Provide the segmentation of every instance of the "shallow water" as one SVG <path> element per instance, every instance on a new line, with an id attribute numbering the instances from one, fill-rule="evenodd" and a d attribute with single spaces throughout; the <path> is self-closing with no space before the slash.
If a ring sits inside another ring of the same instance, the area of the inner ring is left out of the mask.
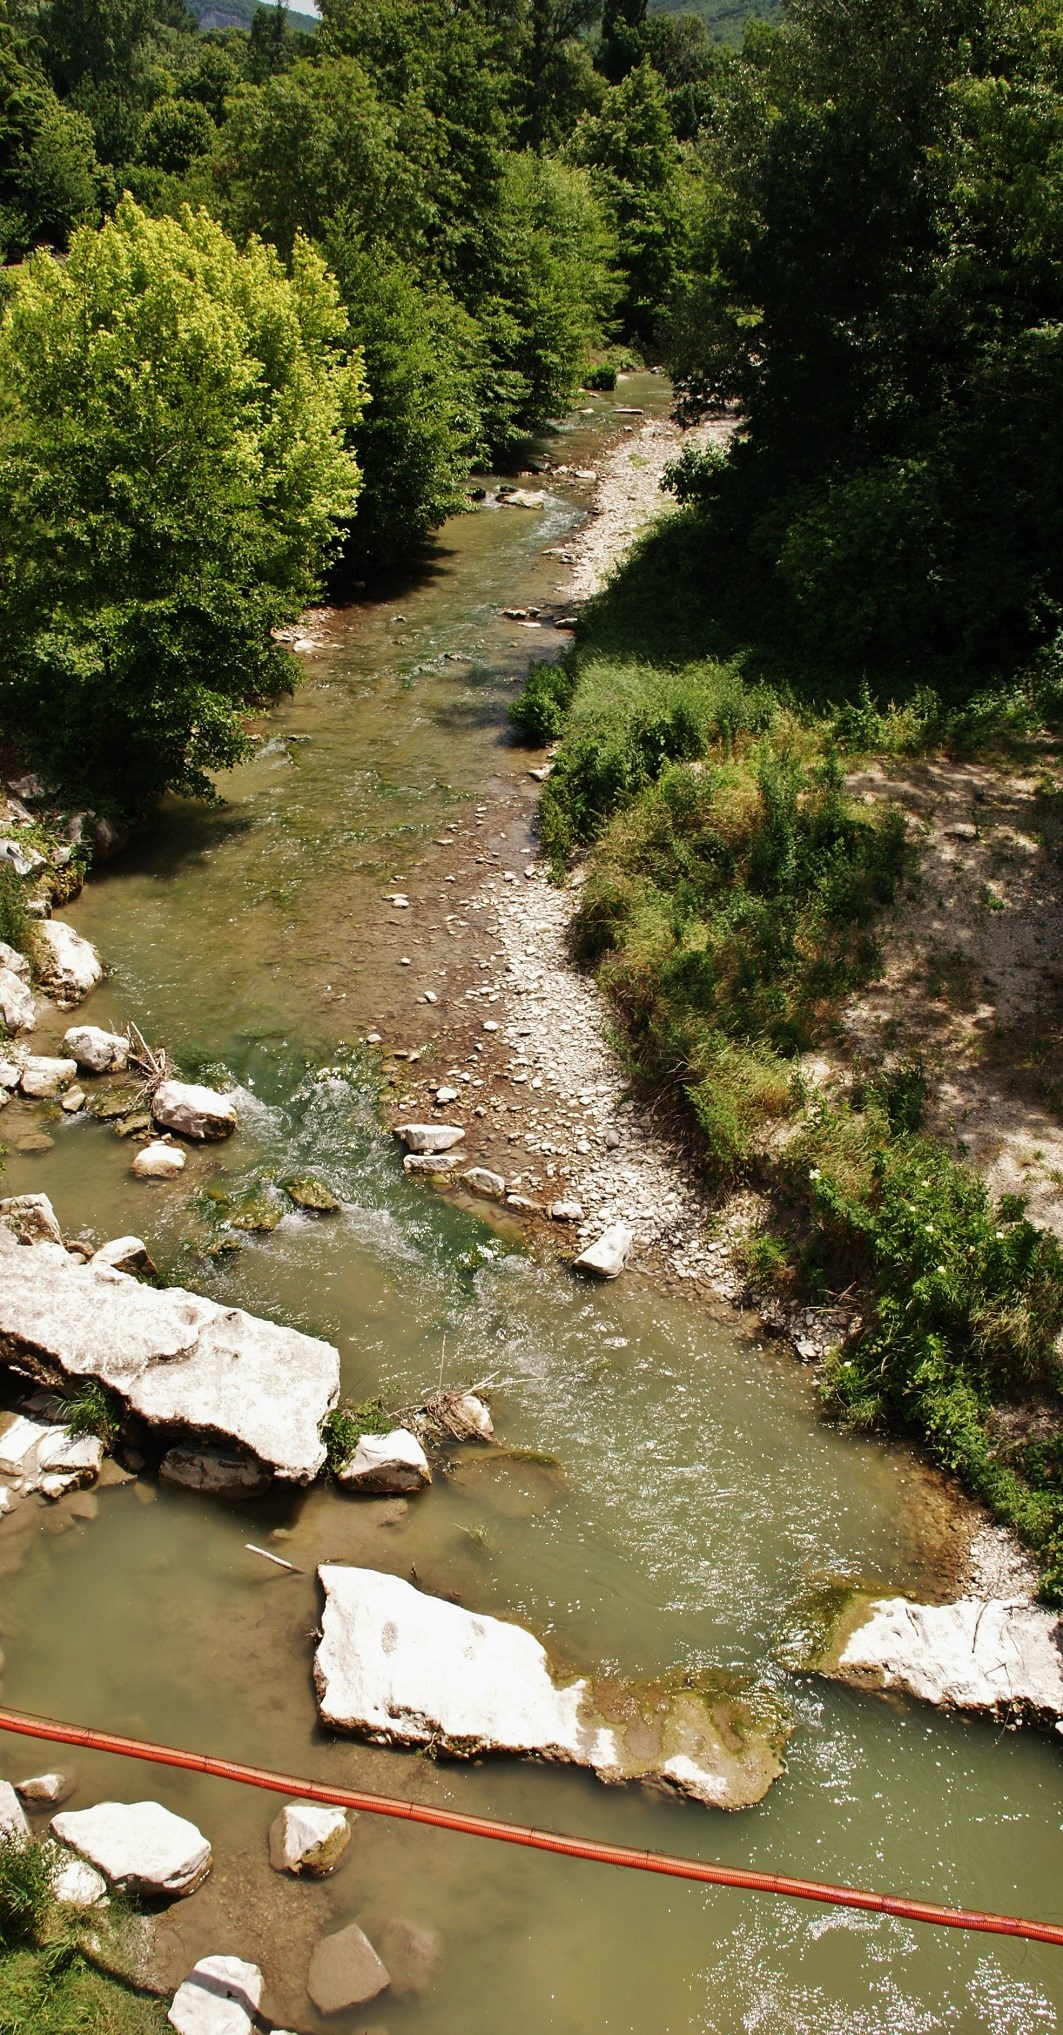
<path id="1" fill-rule="evenodd" d="M 518 1242 L 404 1179 L 380 1120 L 372 1063 L 353 1042 L 392 995 L 379 952 L 382 892 L 399 886 L 447 818 L 465 817 L 484 787 L 525 768 L 503 737 L 504 707 L 528 658 L 551 640 L 500 620 L 499 608 L 549 596 L 559 573 L 542 549 L 561 540 L 577 512 L 558 497 L 544 514 L 486 510 L 447 527 L 423 575 L 390 599 L 330 616 L 301 692 L 271 720 L 260 754 L 227 781 L 216 813 L 172 807 L 158 829 L 95 879 L 71 914 L 112 965 L 91 1017 L 133 1018 L 191 1068 L 225 1066 L 242 1086 L 240 1135 L 225 1149 L 193 1154 L 177 1187 L 149 1188 L 129 1178 L 129 1147 L 97 1124 L 56 1122 L 50 1153 L 8 1159 L 6 1190 L 45 1188 L 68 1231 L 141 1232 L 167 1273 L 337 1340 L 349 1394 L 409 1398 L 438 1378 L 492 1378 L 499 1439 L 556 1456 L 558 1467 L 464 1453 L 454 1475 L 407 1508 L 315 1492 L 238 1507 L 138 1484 L 100 1491 L 98 1518 L 84 1526 L 42 1509 L 3 1593 L 4 1698 L 14 1704 L 299 1772 L 643 1845 L 1060 1919 L 1058 1744 L 790 1678 L 778 1663 L 803 1590 L 840 1574 L 888 1587 L 931 1589 L 951 1515 L 936 1484 L 906 1451 L 841 1436 L 819 1420 L 807 1375 L 725 1311 L 630 1280 L 589 1292 L 528 1258 Z M 343 1869 L 323 1886 L 279 1881 L 264 1861 L 272 1800 L 204 1779 L 80 1757 L 81 1800 L 153 1793 L 199 1820 L 216 1850 L 213 1881 L 170 1914 L 177 1966 L 211 1950 L 259 1957 L 282 2025 L 315 2028 L 301 1984 L 313 1938 L 357 1915 L 373 1930 L 396 1914 L 439 1930 L 443 1954 L 424 1999 L 383 1999 L 328 2026 L 448 2035 L 627 2035 L 975 2030 L 1014 2035 L 1058 2026 L 1063 1969 L 1055 1952 L 664 1882 L 361 1819 Z M 758 1810 L 732 1817 L 554 1770 L 503 1762 L 466 1768 L 327 1740 L 317 1733 L 309 1667 L 320 1603 L 312 1571 L 327 1557 L 381 1567 L 532 1625 L 564 1666 L 644 1675 L 677 1665 L 718 1668 L 774 1684 L 797 1717 L 785 1775 Z M 323 1175 L 344 1203 L 334 1219 L 296 1215 L 218 1263 L 189 1252 L 202 1188 L 303 1167 Z M 613 406 L 602 398 L 571 433 L 571 463 L 593 460 Z M 245 1550 L 247 1540 L 274 1545 L 303 1573 L 282 1575 Z M 0 1771 L 33 1771 L 33 1749 L 3 1741 Z M 649 377 L 624 386 L 622 402 L 661 401 Z M 18 1104 L 4 1115 L 9 1144 L 21 1125 Z"/>

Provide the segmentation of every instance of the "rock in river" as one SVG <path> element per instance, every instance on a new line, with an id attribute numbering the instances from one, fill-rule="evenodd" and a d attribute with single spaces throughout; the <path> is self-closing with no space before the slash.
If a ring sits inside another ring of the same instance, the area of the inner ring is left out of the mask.
<path id="1" fill-rule="evenodd" d="M 37 929 L 37 974 L 42 987 L 61 1009 L 79 1004 L 101 980 L 104 970 L 94 947 L 63 920 L 44 920 Z"/>
<path id="2" fill-rule="evenodd" d="M 356 1923 L 351 1923 L 346 1928 L 320 1941 L 314 1950 L 307 1978 L 307 1990 L 311 1999 L 322 2013 L 334 2013 L 364 2003 L 380 1994 L 390 1985 L 389 1973 L 362 1930 Z"/>
<path id="3" fill-rule="evenodd" d="M 158 1466 L 160 1481 L 171 1485 L 214 1495 L 259 1496 L 266 1490 L 270 1482 L 269 1472 L 254 1458 L 178 1446 L 167 1450 Z"/>
<path id="4" fill-rule="evenodd" d="M 574 1269 L 605 1279 L 615 1279 L 623 1270 L 630 1255 L 634 1239 L 631 1229 L 621 1222 L 611 1226 L 574 1261 Z"/>
<path id="5" fill-rule="evenodd" d="M 96 1377 L 150 1427 L 202 1441 L 234 1445 L 287 1481 L 309 1483 L 325 1463 L 320 1425 L 339 1397 L 339 1359 L 337 1350 L 323 1341 L 176 1287 L 159 1291 L 93 1260 L 83 1263 L 51 1243 L 23 1246 L 0 1226 L 0 1358 L 15 1363 L 49 1386 Z"/>
<path id="6" fill-rule="evenodd" d="M 211 1869 L 211 1845 L 193 1823 L 176 1815 L 157 1802 L 149 1800 L 135 1803 L 104 1802 L 86 1810 L 62 1812 L 52 1820 L 52 1834 L 99 1869 L 111 1884 L 135 1896 L 185 1895 L 194 1891 Z"/>
<path id="7" fill-rule="evenodd" d="M 263 1988 L 263 1975 L 258 1966 L 232 1956 L 214 1955 L 199 1960 L 174 1996 L 167 2018 L 178 2035 L 250 2035 L 259 2024 L 258 2014 Z"/>
<path id="8" fill-rule="evenodd" d="M 235 1130 L 237 1122 L 236 1110 L 230 1098 L 204 1086 L 170 1080 L 162 1082 L 152 1097 L 151 1110 L 154 1121 L 163 1128 L 197 1142 L 224 1139 Z"/>
<path id="9" fill-rule="evenodd" d="M 940 1707 L 977 1712 L 1010 1722 L 1031 1721 L 1058 1724 L 1063 1717 L 1063 1627 L 1058 1615 L 1024 1599 L 994 1600 L 963 1599 L 940 1605 L 919 1604 L 903 1598 L 873 1599 L 855 1591 L 844 1599 L 826 1641 L 808 1665 L 819 1672 L 862 1688 L 903 1691 Z"/>
<path id="10" fill-rule="evenodd" d="M 170 1143 L 157 1139 L 141 1149 L 134 1158 L 132 1172 L 138 1178 L 167 1180 L 176 1177 L 184 1168 L 186 1162 L 184 1152 Z"/>
<path id="11" fill-rule="evenodd" d="M 76 1063 L 71 1059 L 32 1055 L 26 1059 L 22 1069 L 20 1084 L 21 1092 L 31 1099 L 52 1099 L 68 1088 L 75 1078 L 77 1071 Z"/>
<path id="12" fill-rule="evenodd" d="M 96 1025 L 72 1026 L 64 1035 L 63 1044 L 68 1054 L 76 1061 L 79 1073 L 100 1074 L 125 1070 L 128 1061 L 129 1041 L 125 1036 L 107 1031 Z"/>
<path id="13" fill-rule="evenodd" d="M 444 1154 L 464 1139 L 466 1131 L 462 1127 L 443 1124 L 418 1124 L 409 1123 L 396 1126 L 396 1133 L 405 1143 L 409 1152 L 417 1154 Z"/>
<path id="14" fill-rule="evenodd" d="M 31 1194 L 0 1199 L 0 1224 L 12 1233 L 20 1243 L 29 1244 L 47 1241 L 62 1245 L 62 1234 L 49 1197 L 42 1194 Z"/>
<path id="15" fill-rule="evenodd" d="M 531 1756 L 592 1769 L 605 1781 L 655 1780 L 705 1803 L 737 1809 L 759 1801 L 782 1769 L 780 1747 L 787 1733 L 779 1717 L 735 1698 L 688 1687 L 610 1685 L 582 1678 L 557 1682 L 539 1640 L 521 1627 L 426 1595 L 401 1579 L 360 1568 L 326 1564 L 319 1570 L 326 1603 L 313 1671 L 323 1723 L 384 1745 L 431 1745 L 435 1752 L 466 1759 L 489 1753 Z"/>
<path id="16" fill-rule="evenodd" d="M 296 1801 L 286 1805 L 275 1819 L 269 1831 L 270 1862 L 275 1870 L 320 1877 L 332 1872 L 346 1851 L 351 1840 L 351 1832 L 346 1814 L 341 1808 L 310 1802 Z"/>
<path id="17" fill-rule="evenodd" d="M 338 1473 L 338 1480 L 344 1488 L 374 1494 L 402 1495 L 418 1490 L 431 1483 L 431 1470 L 424 1450 L 416 1436 L 400 1426 L 386 1435 L 366 1434 L 360 1437 L 353 1455 Z"/>

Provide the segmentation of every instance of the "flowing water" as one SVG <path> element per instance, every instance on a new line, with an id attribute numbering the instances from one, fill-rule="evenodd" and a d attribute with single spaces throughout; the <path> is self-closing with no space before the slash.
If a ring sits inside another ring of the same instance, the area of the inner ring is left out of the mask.
<path id="1" fill-rule="evenodd" d="M 779 1662 L 803 1592 L 833 1576 L 932 1593 L 952 1515 L 936 1483 L 906 1451 L 840 1435 L 819 1420 L 808 1376 L 725 1310 L 630 1279 L 592 1292 L 401 1174 L 360 1035 L 394 997 L 378 950 L 383 891 L 400 886 L 441 826 L 525 767 L 504 736 L 504 709 L 531 652 L 499 609 L 550 595 L 558 565 L 541 555 L 579 520 L 572 504 L 553 496 L 543 514 L 486 509 L 445 529 L 424 571 L 392 597 L 327 616 L 301 691 L 272 718 L 256 758 L 226 781 L 215 812 L 178 806 L 90 885 L 70 916 L 100 946 L 113 972 L 90 1009 L 94 1021 L 134 1019 L 191 1070 L 224 1068 L 240 1084 L 241 1130 L 230 1146 L 193 1154 L 177 1186 L 147 1188 L 129 1177 L 130 1148 L 100 1124 L 57 1121 L 48 1154 L 8 1158 L 6 1191 L 47 1190 L 68 1232 L 142 1233 L 167 1274 L 337 1341 L 347 1394 L 402 1401 L 436 1381 L 443 1349 L 451 1378 L 492 1377 L 498 1438 L 557 1463 L 464 1452 L 454 1474 L 414 1503 L 342 1500 L 325 1488 L 240 1506 L 137 1483 L 101 1490 L 95 1520 L 26 1508 L 0 1539 L 5 1698 L 12 1704 L 294 1771 L 640 1845 L 1061 1919 L 1058 1744 L 790 1677 Z M 284 2025 L 434 2035 L 715 2035 L 1056 2029 L 1063 2002 L 1060 1953 L 652 1879 L 361 1819 L 345 1864 L 330 1882 L 282 1882 L 264 1861 L 274 1800 L 220 1783 L 81 1756 L 79 1800 L 154 1794 L 197 1819 L 215 1847 L 212 1881 L 168 1916 L 175 1970 L 214 1950 L 257 1957 Z M 519 1762 L 462 1767 L 327 1739 L 317 1732 L 310 1671 L 321 1559 L 376 1565 L 532 1626 L 563 1665 L 635 1676 L 688 1665 L 772 1682 L 796 1716 L 786 1772 L 758 1810 L 733 1816 Z M 442 1955 L 423 1998 L 384 1996 L 359 2014 L 316 2021 L 301 1986 L 313 1940 L 356 1916 L 373 1932 L 395 1916 L 438 1931 Z M 296 1213 L 220 1262 L 190 1256 L 197 1195 L 267 1170 L 320 1173 L 343 1199 L 340 1215 L 323 1221 Z M 586 464 L 617 425 L 610 398 L 569 424 L 568 459 Z M 283 1574 L 245 1550 L 247 1540 L 276 1546 L 301 1572 Z M 660 405 L 664 391 L 649 378 L 625 385 L 624 400 Z M 2 1741 L 3 1772 L 33 1770 L 27 1747 Z M 6 1139 L 25 1129 L 18 1103 L 5 1116 Z"/>

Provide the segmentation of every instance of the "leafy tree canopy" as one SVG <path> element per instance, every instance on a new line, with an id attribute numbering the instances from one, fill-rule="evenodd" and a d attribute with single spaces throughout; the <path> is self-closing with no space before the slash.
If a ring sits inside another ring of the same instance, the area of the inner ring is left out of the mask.
<path id="1" fill-rule="evenodd" d="M 276 255 L 254 239 L 241 252 L 205 213 L 152 220 L 127 198 L 101 231 L 76 231 L 65 265 L 39 254 L 22 268 L 0 330 L 0 717 L 38 764 L 64 781 L 136 809 L 166 789 L 205 794 L 211 770 L 233 763 L 244 747 L 241 715 L 285 689 L 289 667 L 271 632 L 311 597 L 339 522 L 354 512 L 359 474 L 343 436 L 361 410 L 361 367 L 341 350 L 345 321 L 322 260 L 304 241 L 296 242 L 287 274 Z"/>

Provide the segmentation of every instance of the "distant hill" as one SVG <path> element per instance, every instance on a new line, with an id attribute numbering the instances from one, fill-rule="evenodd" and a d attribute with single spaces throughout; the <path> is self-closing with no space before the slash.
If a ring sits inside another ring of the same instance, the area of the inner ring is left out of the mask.
<path id="1" fill-rule="evenodd" d="M 697 13 L 704 19 L 711 34 L 716 40 L 732 44 L 740 43 L 747 22 L 756 19 L 777 23 L 783 16 L 783 0 L 650 0 L 650 12 L 659 14 L 682 13 Z"/>
<path id="2" fill-rule="evenodd" d="M 186 0 L 201 29 L 249 28 L 260 0 Z M 289 6 L 289 22 L 293 29 L 310 34 L 316 31 L 318 19 L 309 11 Z"/>

